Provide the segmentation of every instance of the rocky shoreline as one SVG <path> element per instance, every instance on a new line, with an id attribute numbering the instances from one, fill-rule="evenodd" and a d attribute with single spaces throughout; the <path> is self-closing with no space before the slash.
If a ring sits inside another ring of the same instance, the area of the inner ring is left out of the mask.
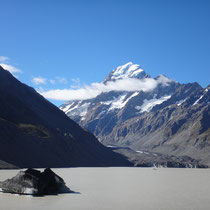
<path id="1" fill-rule="evenodd" d="M 148 151 L 143 150 L 135 151 L 128 147 L 124 147 L 112 146 L 111 149 L 116 152 L 123 155 L 136 167 L 157 167 L 162 168 L 160 167 L 169 168 L 209 168 L 208 166 L 199 162 L 199 161 L 187 156 L 183 156 L 179 157 L 172 155 L 165 155 Z"/>

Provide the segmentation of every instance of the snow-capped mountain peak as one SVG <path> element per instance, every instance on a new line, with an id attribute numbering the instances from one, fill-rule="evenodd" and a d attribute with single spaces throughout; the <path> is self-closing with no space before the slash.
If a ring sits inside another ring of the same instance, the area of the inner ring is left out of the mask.
<path id="1" fill-rule="evenodd" d="M 120 66 L 113 70 L 112 75 L 112 79 L 120 79 L 120 78 L 136 76 L 143 71 L 138 64 L 133 64 L 132 62 L 128 62 L 128 63 L 122 66 Z"/>
<path id="2" fill-rule="evenodd" d="M 105 83 L 109 81 L 115 81 L 121 79 L 130 78 L 134 78 L 141 79 L 150 77 L 149 75 L 145 73 L 143 69 L 140 68 L 140 65 L 136 64 L 131 63 L 133 62 L 129 62 L 125 64 L 116 68 L 107 76 L 103 82 Z"/>
<path id="3" fill-rule="evenodd" d="M 120 148 L 130 148 L 136 151 L 145 150 L 154 152 L 180 156 L 186 155 L 183 160 L 187 160 L 189 154 L 198 161 L 203 160 L 210 165 L 210 157 L 206 151 L 210 151 L 210 146 L 208 150 L 205 149 L 210 141 L 209 135 L 210 99 L 210 85 L 204 89 L 197 83 L 192 83 L 182 84 L 161 74 L 153 79 L 143 71 L 139 65 L 130 62 L 116 68 L 110 72 L 101 85 L 103 91 L 94 97 L 86 100 L 73 100 L 59 107 L 71 118 L 98 137 L 101 142 L 106 145 L 116 145 Z M 130 154 L 129 158 L 134 160 L 135 155 L 128 150 L 121 150 L 124 155 Z M 142 164 L 142 158 L 137 158 Z M 202 155 L 206 153 L 206 157 Z"/>

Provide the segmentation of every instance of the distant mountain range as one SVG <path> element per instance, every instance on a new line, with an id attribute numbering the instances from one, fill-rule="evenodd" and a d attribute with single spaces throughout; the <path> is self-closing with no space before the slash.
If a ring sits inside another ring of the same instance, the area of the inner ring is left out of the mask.
<path id="1" fill-rule="evenodd" d="M 197 83 L 182 84 L 170 79 L 163 75 L 153 78 L 142 70 L 139 65 L 130 62 L 113 70 L 101 83 L 107 85 L 111 83 L 116 84 L 125 82 L 125 88 L 121 90 L 112 90 L 104 92 L 91 99 L 85 100 L 72 100 L 67 102 L 60 107 L 69 117 L 91 132 L 106 146 L 111 146 L 123 154 L 128 156 L 129 160 L 135 160 L 136 164 L 143 163 L 145 158 L 142 154 L 150 154 L 149 162 L 164 161 L 164 158 L 156 158 L 159 157 L 172 157 L 168 159 L 178 158 L 180 163 L 189 160 L 196 163 L 210 165 L 210 86 L 203 88 Z M 128 79 L 133 82 L 132 88 L 129 86 L 126 87 Z"/>
<path id="2" fill-rule="evenodd" d="M 104 146 L 90 133 L 86 130 L 83 129 L 77 124 L 66 116 L 63 112 L 40 95 L 32 88 L 22 83 L 15 78 L 7 71 L 0 66 L 0 168 L 16 168 L 36 167 L 40 168 L 47 167 L 60 167 L 99 166 L 131 166 L 130 162 L 125 159 L 122 155 L 115 153 L 108 148 Z"/>

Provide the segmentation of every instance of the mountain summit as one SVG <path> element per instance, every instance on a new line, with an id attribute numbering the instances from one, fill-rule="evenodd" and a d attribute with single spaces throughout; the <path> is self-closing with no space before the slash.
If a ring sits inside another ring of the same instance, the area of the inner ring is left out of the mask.
<path id="1" fill-rule="evenodd" d="M 104 144 L 108 146 L 111 145 L 117 147 L 128 147 L 134 151 L 146 151 L 154 154 L 173 155 L 182 159 L 185 157 L 196 159 L 200 163 L 210 165 L 210 159 L 209 155 L 210 149 L 210 92 L 209 87 L 203 88 L 197 83 L 181 84 L 168 78 L 164 75 L 160 75 L 156 78 L 152 78 L 141 69 L 139 65 L 130 62 L 115 69 L 105 78 L 104 83 L 111 81 L 119 81 L 123 82 L 125 78 L 135 78 L 147 87 L 153 87 L 145 89 L 141 88 L 134 91 L 114 91 L 104 92 L 94 98 L 86 100 L 73 100 L 67 102 L 60 107 L 68 116 L 93 133 Z M 132 158 L 136 159 L 136 153 L 135 154 Z"/>
<path id="2" fill-rule="evenodd" d="M 131 78 L 143 79 L 144 78 L 150 78 L 150 76 L 144 72 L 144 70 L 140 68 L 141 67 L 137 64 L 133 64 L 132 62 L 129 62 L 124 65 L 120 66 L 115 69 L 104 79 L 103 83 L 105 83 L 109 81 L 115 81 L 120 79 Z"/>

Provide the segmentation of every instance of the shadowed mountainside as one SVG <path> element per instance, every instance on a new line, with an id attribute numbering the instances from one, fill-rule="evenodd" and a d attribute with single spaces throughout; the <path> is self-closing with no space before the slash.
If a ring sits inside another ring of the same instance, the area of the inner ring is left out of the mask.
<path id="1" fill-rule="evenodd" d="M 131 164 L 124 157 L 113 152 L 98 142 L 98 140 L 90 133 L 82 128 L 77 124 L 66 116 L 63 112 L 40 95 L 32 88 L 22 83 L 15 78 L 7 71 L 0 66 L 0 168 L 10 168 L 19 167 L 23 168 L 30 167 L 67 167 L 90 166 L 130 166 Z"/>

